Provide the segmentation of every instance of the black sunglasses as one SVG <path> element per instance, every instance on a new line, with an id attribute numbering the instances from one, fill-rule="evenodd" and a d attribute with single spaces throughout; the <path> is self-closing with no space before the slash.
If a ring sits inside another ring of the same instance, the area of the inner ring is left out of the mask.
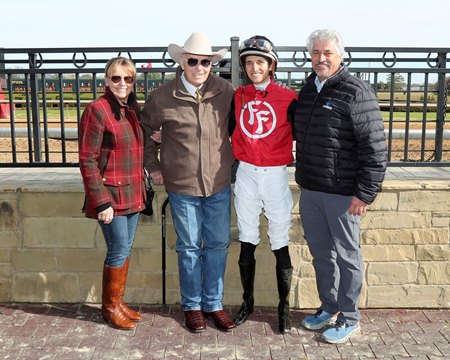
<path id="1" fill-rule="evenodd" d="M 126 76 L 122 79 L 128 84 L 130 84 L 134 82 L 134 77 L 130 76 Z M 111 76 L 110 78 L 113 83 L 119 83 L 121 81 L 122 77 L 120 76 Z"/>
<path id="2" fill-rule="evenodd" d="M 201 60 L 194 58 L 189 58 L 185 60 L 187 61 L 187 63 L 190 67 L 194 67 L 197 66 L 197 65 L 200 60 L 200 64 L 205 68 L 208 68 L 211 64 L 211 60 L 207 59 L 203 59 Z"/>

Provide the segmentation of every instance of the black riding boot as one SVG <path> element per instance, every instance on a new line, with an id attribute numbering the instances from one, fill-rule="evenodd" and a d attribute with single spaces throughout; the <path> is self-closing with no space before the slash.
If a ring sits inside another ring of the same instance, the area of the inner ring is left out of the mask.
<path id="1" fill-rule="evenodd" d="M 288 269 L 276 269 L 277 282 L 279 297 L 278 314 L 279 326 L 279 330 L 282 334 L 291 332 L 292 322 L 289 304 L 289 300 L 291 284 L 292 274 L 292 267 Z"/>
<path id="2" fill-rule="evenodd" d="M 243 302 L 241 306 L 237 315 L 235 316 L 234 321 L 236 325 L 240 325 L 245 322 L 253 311 L 254 299 L 253 295 L 254 289 L 254 285 L 255 269 L 256 261 L 252 260 L 254 261 L 250 263 L 243 263 L 239 262 L 240 275 L 243 288 Z"/>

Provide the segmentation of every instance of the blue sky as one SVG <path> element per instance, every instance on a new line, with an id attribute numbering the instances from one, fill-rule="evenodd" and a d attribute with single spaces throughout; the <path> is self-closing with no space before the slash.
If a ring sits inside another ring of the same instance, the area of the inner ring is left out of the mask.
<path id="1" fill-rule="evenodd" d="M 10 48 L 31 47 L 93 47 L 116 46 L 165 46 L 172 42 L 182 45 L 187 37 L 194 31 L 202 31 L 208 34 L 212 44 L 228 46 L 230 37 L 237 36 L 241 39 L 257 34 L 266 35 L 277 45 L 305 45 L 305 40 L 312 31 L 319 28 L 330 28 L 341 32 L 346 46 L 444 47 L 450 47 L 450 0 L 325 0 L 313 1 L 291 0 L 287 1 L 267 0 L 252 1 L 240 0 L 212 1 L 186 0 L 182 1 L 104 0 L 16 0 L 2 2 L 0 22 L 0 47 Z"/>

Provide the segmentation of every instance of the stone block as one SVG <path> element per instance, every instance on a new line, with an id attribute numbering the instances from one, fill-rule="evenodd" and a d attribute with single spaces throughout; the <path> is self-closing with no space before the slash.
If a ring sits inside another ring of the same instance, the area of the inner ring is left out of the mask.
<path id="1" fill-rule="evenodd" d="M 269 306 L 273 307 L 278 306 L 279 301 L 277 289 L 272 287 L 267 290 L 261 290 L 257 292 L 255 292 L 255 302 L 261 306 Z"/>
<path id="2" fill-rule="evenodd" d="M 21 232 L 16 230 L 0 230 L 0 247 L 3 248 L 13 248 L 11 249 L 19 248 L 21 244 Z"/>
<path id="3" fill-rule="evenodd" d="M 181 307 L 180 294 L 180 293 L 179 289 L 167 289 L 166 294 L 166 303 L 168 304 L 172 304 Z M 150 294 L 150 296 L 157 299 L 156 304 L 160 304 L 162 296 L 160 294 L 159 297 L 156 291 Z"/>
<path id="4" fill-rule="evenodd" d="M 373 262 L 368 264 L 366 276 L 368 285 L 389 285 L 410 284 L 417 283 L 418 266 L 419 268 L 418 262 L 398 262 L 394 263 L 380 262 Z"/>
<path id="5" fill-rule="evenodd" d="M 382 286 L 373 286 L 368 288 L 368 299 L 367 306 L 370 308 L 383 308 L 387 306 L 394 308 L 450 308 L 450 285 L 384 285 Z"/>
<path id="6" fill-rule="evenodd" d="M 94 238 L 94 248 L 103 249 L 104 249 L 106 253 L 106 245 L 105 241 L 101 228 L 98 224 L 98 223 L 93 221 L 91 222 L 96 225 L 92 226 L 94 227 L 93 240 Z"/>
<path id="7" fill-rule="evenodd" d="M 223 300 L 222 301 L 225 306 L 239 306 L 242 302 L 242 290 L 232 290 L 228 289 L 228 290 L 224 292 Z M 255 302 L 255 306 L 259 306 L 256 304 Z"/>
<path id="8" fill-rule="evenodd" d="M 33 272 L 31 273 L 22 273 L 13 275 L 13 288 L 12 301 L 19 302 L 34 302 L 38 303 L 59 302 L 80 302 L 78 277 L 74 274 L 47 272 Z"/>
<path id="9" fill-rule="evenodd" d="M 292 217 L 292 224 L 291 228 L 289 232 L 290 242 L 292 244 L 298 244 L 305 245 L 306 241 L 304 236 L 304 232 L 303 225 L 301 221 L 300 215 L 295 215 L 295 213 Z"/>
<path id="10" fill-rule="evenodd" d="M 410 229 L 407 228 L 403 229 L 391 229 L 393 230 L 377 229 L 365 230 L 361 231 L 361 244 L 372 245 L 380 244 L 387 245 L 402 245 L 425 244 L 444 244 L 448 243 L 449 232 L 449 228 L 434 228 L 420 229 L 414 228 Z"/>
<path id="11" fill-rule="evenodd" d="M 414 246 L 402 245 L 394 245 L 380 246 L 364 245 L 362 247 L 363 257 L 366 262 L 376 262 L 381 261 L 388 262 L 401 261 L 399 262 L 408 261 L 415 261 L 416 259 L 415 250 Z"/>
<path id="12" fill-rule="evenodd" d="M 65 272 L 76 272 L 80 273 L 85 272 L 95 272 L 102 271 L 105 257 L 105 251 L 101 249 L 62 249 L 57 251 L 56 255 L 58 258 L 58 262 L 60 271 Z"/>
<path id="13" fill-rule="evenodd" d="M 371 212 L 369 211 L 361 219 L 361 230 L 380 229 L 393 229 L 416 228 L 427 228 L 431 222 L 431 213 L 426 213 L 386 212 L 379 212 L 375 211 Z"/>
<path id="14" fill-rule="evenodd" d="M 228 272 L 226 272 L 224 282 L 225 288 L 228 290 L 224 292 L 232 291 L 236 291 L 242 294 L 242 287 L 241 283 L 240 276 L 239 274 L 231 274 Z"/>
<path id="15" fill-rule="evenodd" d="M 161 250 L 151 249 L 146 249 L 142 248 L 137 251 L 137 256 L 130 259 L 130 266 L 132 266 L 132 270 L 138 272 L 147 272 L 160 273 L 162 268 L 162 254 Z M 166 268 L 167 264 L 168 258 L 166 253 Z"/>
<path id="16" fill-rule="evenodd" d="M 30 217 L 82 217 L 86 216 L 82 213 L 82 209 L 84 201 L 84 193 L 79 191 L 74 191 L 70 188 L 65 191 L 60 189 L 56 189 L 54 184 L 52 188 L 46 189 L 33 190 L 29 187 L 28 191 L 24 190 L 21 194 L 20 199 L 20 206 L 23 216 Z"/>
<path id="17" fill-rule="evenodd" d="M 157 303 L 162 303 L 162 279 L 159 274 L 151 273 L 130 273 L 129 276 L 129 281 L 128 281 L 125 293 L 124 298 L 127 303 L 139 303 L 143 302 L 149 304 L 152 300 L 154 304 Z"/>
<path id="18" fill-rule="evenodd" d="M 9 249 L 0 249 L 0 263 L 10 263 L 11 260 L 10 255 L 11 250 Z M 17 246 L 16 248 L 18 248 Z"/>
<path id="19" fill-rule="evenodd" d="M 394 192 L 382 192 L 377 195 L 377 196 L 375 200 L 369 207 L 369 211 L 396 211 L 398 206 L 398 193 Z"/>
<path id="20" fill-rule="evenodd" d="M 13 231 L 17 229 L 18 223 L 19 215 L 20 217 L 18 206 L 17 195 L 14 193 L 10 194 L 6 193 L 2 193 L 2 198 L 0 201 L 0 232 L 6 230 Z"/>
<path id="21" fill-rule="evenodd" d="M 412 212 L 416 211 L 420 212 L 429 211 L 450 211 L 450 191 L 427 191 L 407 191 L 399 193 L 399 206 L 398 211 Z"/>
<path id="22" fill-rule="evenodd" d="M 51 249 L 21 249 L 17 250 L 12 250 L 11 255 L 12 273 L 29 272 L 40 272 L 57 271 L 58 269 L 57 259 L 56 255 L 55 250 Z"/>
<path id="23" fill-rule="evenodd" d="M 292 285 L 294 289 L 294 293 L 297 294 L 294 298 L 294 302 L 292 304 L 292 308 L 305 309 L 314 309 L 320 307 L 320 301 L 318 295 L 316 283 L 315 279 L 299 279 L 297 283 Z"/>
<path id="24" fill-rule="evenodd" d="M 130 305 L 135 304 L 145 305 L 148 304 L 154 305 L 155 304 L 162 304 L 162 289 L 142 288 L 131 288 L 126 290 L 124 298 L 125 302 Z M 166 293 L 166 304 L 175 304 L 176 302 L 173 292 L 170 291 Z"/>
<path id="25" fill-rule="evenodd" d="M 166 276 L 166 285 L 167 291 L 172 290 L 177 290 L 179 293 L 179 281 L 178 272 L 174 273 L 167 273 Z"/>
<path id="26" fill-rule="evenodd" d="M 239 232 L 237 227 L 236 226 L 232 226 L 230 232 L 230 236 L 231 242 L 239 242 Z"/>
<path id="27" fill-rule="evenodd" d="M 299 267 L 299 276 L 302 278 L 311 278 L 315 279 L 316 274 L 315 271 L 314 267 L 312 263 L 308 263 L 302 262 Z"/>
<path id="28" fill-rule="evenodd" d="M 136 248 L 153 248 L 161 250 L 162 242 L 162 234 L 161 225 L 156 224 L 149 226 L 143 226 L 139 224 L 136 232 L 135 241 L 133 247 Z"/>
<path id="29" fill-rule="evenodd" d="M 7 303 L 12 301 L 12 288 L 11 279 L 9 278 L 0 278 L 0 302 L 5 303 Z"/>
<path id="30" fill-rule="evenodd" d="M 415 190 L 419 190 L 423 189 L 423 184 L 415 180 L 408 180 L 402 179 L 398 180 L 391 179 L 383 181 L 382 190 L 383 192 L 388 191 L 394 191 Z"/>
<path id="31" fill-rule="evenodd" d="M 80 297 L 79 301 L 86 303 L 102 303 L 102 271 L 98 272 L 82 272 L 78 273 L 78 278 Z"/>
<path id="32" fill-rule="evenodd" d="M 417 246 L 417 260 L 422 261 L 450 261 L 450 247 L 447 245 L 423 245 Z"/>
<path id="33" fill-rule="evenodd" d="M 9 278 L 11 275 L 11 265 L 8 263 L 0 263 L 0 278 Z"/>
<path id="34" fill-rule="evenodd" d="M 448 229 L 450 226 L 450 214 L 448 213 L 434 213 L 433 215 L 432 222 L 432 226 L 435 227 L 443 227 Z"/>
<path id="35" fill-rule="evenodd" d="M 293 199 L 293 206 L 294 204 L 292 211 L 293 215 L 295 215 L 299 214 L 299 208 L 300 192 L 298 187 L 296 184 L 293 188 L 292 184 L 290 187 Z"/>
<path id="36" fill-rule="evenodd" d="M 300 245 L 300 249 L 301 257 L 302 261 L 308 262 L 312 262 L 313 260 L 313 258 L 311 254 L 308 246 L 306 245 L 302 245 L 301 247 Z"/>
<path id="37" fill-rule="evenodd" d="M 418 280 L 419 284 L 424 285 L 430 285 L 428 284 L 437 285 L 448 285 L 450 282 L 450 262 L 446 261 L 444 262 L 421 262 L 419 267 L 418 276 Z"/>
<path id="38" fill-rule="evenodd" d="M 33 217 L 23 219 L 24 247 L 58 248 L 92 248 L 94 245 L 94 236 L 98 223 L 89 219 L 68 217 Z"/>
<path id="39" fill-rule="evenodd" d="M 366 308 L 367 306 L 367 292 L 368 286 L 366 282 L 366 281 L 363 280 L 360 297 L 359 300 L 358 304 L 359 308 Z"/>
<path id="40" fill-rule="evenodd" d="M 270 291 L 275 291 L 277 290 L 277 286 L 275 269 L 273 269 L 272 273 L 263 275 L 259 273 L 258 272 L 258 276 L 255 276 L 254 288 L 255 292 Z"/>

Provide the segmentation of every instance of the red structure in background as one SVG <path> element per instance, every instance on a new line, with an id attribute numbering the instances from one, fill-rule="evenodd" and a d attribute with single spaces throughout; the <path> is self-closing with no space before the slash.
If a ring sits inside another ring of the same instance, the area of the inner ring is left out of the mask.
<path id="1" fill-rule="evenodd" d="M 0 118 L 6 118 L 10 116 L 10 104 L 0 103 Z M 5 100 L 5 99 L 2 88 L 5 84 L 3 79 L 0 79 L 0 100 Z"/>

